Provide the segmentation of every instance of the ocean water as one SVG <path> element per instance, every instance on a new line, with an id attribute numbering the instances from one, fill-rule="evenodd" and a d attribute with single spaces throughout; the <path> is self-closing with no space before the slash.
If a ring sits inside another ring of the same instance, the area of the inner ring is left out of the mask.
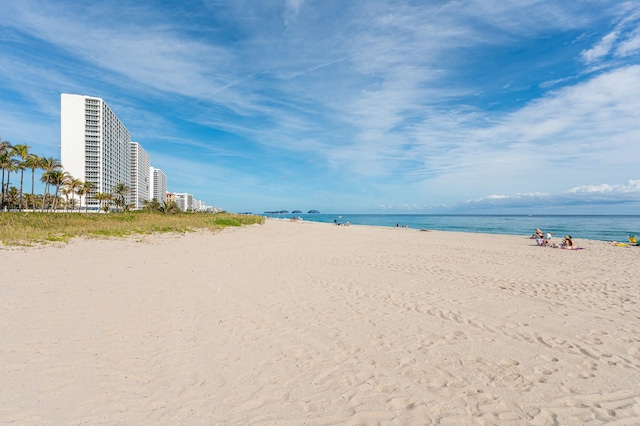
<path id="1" fill-rule="evenodd" d="M 335 219 L 340 223 L 348 222 L 353 225 L 362 225 L 392 227 L 398 225 L 416 229 L 424 229 L 465 232 L 503 234 L 531 236 L 537 227 L 545 232 L 552 231 L 556 237 L 560 238 L 565 235 L 570 235 L 575 239 L 586 239 L 606 241 L 628 241 L 628 234 L 636 234 L 640 237 L 640 215 L 533 215 L 419 215 L 405 214 L 399 215 L 379 214 L 264 214 L 269 217 L 282 218 L 300 217 L 304 220 L 327 223 L 333 223 Z"/>

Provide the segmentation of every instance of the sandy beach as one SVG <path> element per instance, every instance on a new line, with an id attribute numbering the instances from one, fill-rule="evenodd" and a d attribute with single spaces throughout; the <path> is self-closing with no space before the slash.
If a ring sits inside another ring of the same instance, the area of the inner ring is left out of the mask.
<path id="1" fill-rule="evenodd" d="M 359 226 L 344 226 L 270 219 L 263 225 L 181 235 L 157 235 L 105 240 L 77 239 L 67 245 L 38 248 L 0 248 L 0 424 L 43 424 L 386 425 L 438 424 L 539 425 L 640 424 L 640 247 L 615 247 L 603 242 L 574 239 L 583 250 L 574 251 L 539 247 L 525 236 L 488 235 Z"/>

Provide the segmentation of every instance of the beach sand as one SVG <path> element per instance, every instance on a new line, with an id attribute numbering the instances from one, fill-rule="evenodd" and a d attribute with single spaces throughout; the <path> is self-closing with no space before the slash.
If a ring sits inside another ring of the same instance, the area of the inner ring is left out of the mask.
<path id="1" fill-rule="evenodd" d="M 515 425 L 640 424 L 640 247 L 615 247 L 603 242 L 574 239 L 581 251 L 537 247 L 527 236 L 472 234 L 361 226 L 345 226 L 269 219 L 264 225 L 230 228 L 215 234 L 203 231 L 181 235 L 150 235 L 119 240 L 79 239 L 61 247 L 0 249 L 0 424 L 229 424 L 233 425 L 486 424 Z"/>

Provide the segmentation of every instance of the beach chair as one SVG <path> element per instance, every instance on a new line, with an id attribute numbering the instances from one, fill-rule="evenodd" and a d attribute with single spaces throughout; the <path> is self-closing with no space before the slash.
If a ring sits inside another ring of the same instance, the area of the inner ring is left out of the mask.
<path id="1" fill-rule="evenodd" d="M 635 234 L 634 235 L 630 235 L 628 236 L 629 242 L 630 245 L 639 246 L 640 246 L 640 243 L 639 243 L 637 238 Z"/>

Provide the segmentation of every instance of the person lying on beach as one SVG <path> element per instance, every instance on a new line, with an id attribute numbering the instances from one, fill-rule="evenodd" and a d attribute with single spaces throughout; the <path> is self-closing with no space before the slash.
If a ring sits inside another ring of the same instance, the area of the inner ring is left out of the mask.
<path id="1" fill-rule="evenodd" d="M 626 243 L 620 242 L 613 240 L 608 243 L 614 246 L 624 247 L 628 247 L 628 244 Z"/>
<path id="2" fill-rule="evenodd" d="M 568 236 L 564 236 L 563 241 L 560 246 L 565 249 L 574 249 L 574 244 L 572 240 L 572 237 L 567 235 Z"/>

